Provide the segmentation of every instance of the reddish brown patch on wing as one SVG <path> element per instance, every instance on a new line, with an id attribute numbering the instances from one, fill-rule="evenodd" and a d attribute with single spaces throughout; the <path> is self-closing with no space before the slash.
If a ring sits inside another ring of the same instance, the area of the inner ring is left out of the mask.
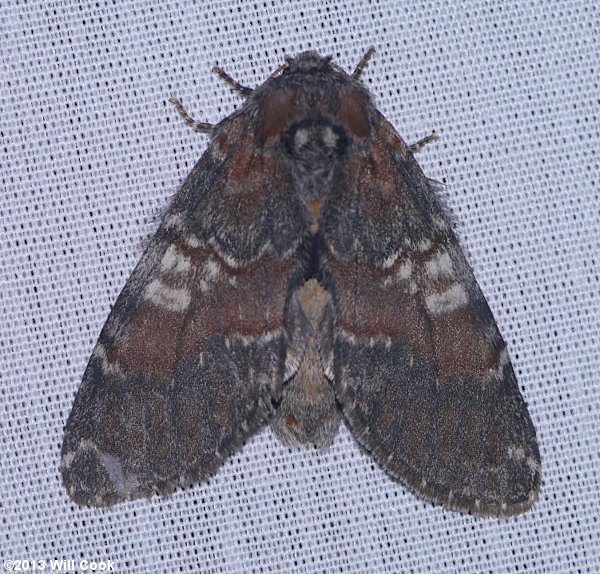
<path id="1" fill-rule="evenodd" d="M 225 154 L 236 148 L 242 137 L 250 131 L 248 119 L 244 116 L 238 116 L 234 118 L 226 120 L 218 126 L 211 139 L 221 154 Z"/>
<path id="2" fill-rule="evenodd" d="M 276 192 L 289 185 L 289 181 L 281 181 L 287 176 L 281 170 L 278 160 L 274 155 L 261 153 L 254 144 L 251 131 L 241 134 L 233 154 L 221 174 L 216 186 L 223 190 L 221 197 L 221 207 L 233 224 L 242 228 L 249 228 L 257 224 Z"/>
<path id="3" fill-rule="evenodd" d="M 166 288 L 185 288 L 190 294 L 190 304 L 184 311 L 171 311 L 147 298 L 141 299 L 139 305 L 130 315 L 130 320 L 107 351 L 107 361 L 118 366 L 126 375 L 136 372 L 152 373 L 168 384 L 178 361 L 183 357 L 199 356 L 208 337 L 217 333 L 227 337 L 235 335 L 254 337 L 282 328 L 289 277 L 293 274 L 297 262 L 292 258 L 283 261 L 268 254 L 240 269 L 232 268 L 209 246 L 192 247 L 180 239 L 173 243 L 178 253 L 192 261 L 192 268 L 185 273 L 159 272 L 156 276 Z"/>
<path id="4" fill-rule="evenodd" d="M 336 187 L 342 190 L 350 190 L 351 194 L 347 200 L 352 201 L 361 218 L 367 221 L 376 221 L 380 229 L 389 229 L 390 233 L 398 233 L 398 221 L 401 198 L 398 189 L 395 173 L 396 168 L 389 150 L 381 138 L 374 137 L 372 143 L 373 149 L 367 154 L 357 153 L 352 155 L 343 162 L 343 166 L 338 170 L 339 182 Z"/>
<path id="5" fill-rule="evenodd" d="M 427 315 L 430 323 L 429 328 L 434 349 L 439 383 L 449 382 L 458 378 L 482 378 L 497 365 L 497 352 L 486 336 L 484 323 L 476 317 L 469 301 L 464 305 L 441 314 L 430 314 L 424 306 L 420 311 Z M 416 283 L 417 293 L 421 301 L 430 294 L 441 294 L 459 285 L 469 292 L 461 282 L 460 276 L 454 265 L 433 277 L 427 270 L 428 262 L 435 261 L 443 252 L 448 253 L 446 244 L 453 239 L 445 237 L 443 241 L 438 237 L 429 250 L 421 251 L 411 250 L 411 259 L 414 270 L 413 276 Z"/>
<path id="6" fill-rule="evenodd" d="M 387 121 L 383 115 L 378 112 L 376 112 L 375 118 L 374 139 L 377 139 L 383 145 L 383 149 L 387 149 L 393 151 L 394 155 L 402 159 L 407 159 L 409 155 L 408 148 L 406 143 L 391 124 Z"/>
<path id="7" fill-rule="evenodd" d="M 272 156 L 266 156 L 254 146 L 252 133 L 248 131 L 240 135 L 235 147 L 235 151 L 227 165 L 228 169 L 224 171 L 222 175 L 223 181 L 221 185 L 226 197 L 241 195 L 247 195 L 249 191 L 261 184 L 277 167 L 276 159 Z M 264 188 L 260 187 L 260 191 L 264 192 Z"/>
<path id="8" fill-rule="evenodd" d="M 127 326 L 119 335 L 115 342 L 107 352 L 107 359 L 118 367 L 127 375 L 137 372 L 144 372 L 156 374 L 167 384 L 177 356 L 177 344 L 183 318 L 181 313 L 167 311 L 147 301 L 143 301 L 133 315 Z"/>
<path id="9" fill-rule="evenodd" d="M 386 213 L 393 213 L 398 203 L 398 193 L 395 169 L 389 148 L 381 138 L 375 137 L 373 141 L 373 151 L 364 158 L 361 173 L 361 180 L 358 187 L 366 200 L 365 207 L 366 215 L 377 220 Z"/>
<path id="10" fill-rule="evenodd" d="M 385 285 L 386 278 L 391 277 L 396 270 L 384 270 L 376 266 L 349 262 L 341 263 L 332 259 L 327 264 L 335 279 L 337 300 L 337 312 L 339 325 L 346 331 L 361 339 L 380 338 L 401 339 L 414 353 L 432 359 L 434 355 L 433 343 L 428 330 L 428 319 L 418 298 L 411 294 L 409 280 L 403 281 L 395 279 L 393 284 Z"/>
<path id="11" fill-rule="evenodd" d="M 333 259 L 328 262 L 328 267 L 335 280 L 336 287 L 338 320 L 341 327 L 359 337 L 367 338 L 383 335 L 390 335 L 394 333 L 396 320 L 382 304 L 385 298 L 389 306 L 388 292 L 382 288 L 383 274 L 378 268 L 353 262 L 340 262 Z M 398 307 L 390 305 L 389 309 Z"/>
<path id="12" fill-rule="evenodd" d="M 374 265 L 347 262 L 329 261 L 328 266 L 334 277 L 336 287 L 338 324 L 347 332 L 363 340 L 386 338 L 403 341 L 414 357 L 421 357 L 436 363 L 440 384 L 464 377 L 477 378 L 486 376 L 497 364 L 497 352 L 487 338 L 481 321 L 477 321 L 473 311 L 467 306 L 445 314 L 433 315 L 429 312 L 425 303 L 427 292 L 423 286 L 418 267 L 418 260 L 415 256 L 412 263 L 413 271 L 406 279 L 399 276 L 399 268 L 407 260 L 400 256 L 391 268 L 384 270 Z M 448 282 L 440 290 L 447 288 Z"/>
<path id="13" fill-rule="evenodd" d="M 291 89 L 282 89 L 273 92 L 264 97 L 261 102 L 261 106 L 260 121 L 257 127 L 256 133 L 261 146 L 271 144 L 279 138 L 287 123 L 294 111 L 294 100 L 296 92 Z"/>
<path id="14" fill-rule="evenodd" d="M 365 93 L 355 89 L 339 96 L 339 107 L 336 113 L 336 117 L 348 132 L 360 140 L 367 138 L 371 133 L 367 111 L 367 107 L 368 99 Z"/>
<path id="15" fill-rule="evenodd" d="M 206 292 L 196 288 L 186 322 L 185 327 L 181 332 L 178 343 L 178 353 L 182 356 L 195 356 L 201 351 L 208 336 L 218 333 L 227 338 L 236 335 L 256 337 L 283 327 L 284 321 L 284 314 L 288 283 L 288 279 L 292 274 L 296 263 L 291 259 L 282 261 L 267 255 L 240 269 L 231 268 L 209 247 L 201 247 L 203 266 L 210 258 L 219 265 L 219 274 Z M 198 274 L 196 282 L 201 278 Z"/>
<path id="16" fill-rule="evenodd" d="M 497 354 L 492 345 L 486 338 L 481 325 L 476 322 L 472 311 L 468 308 L 464 308 L 432 318 L 432 332 L 435 349 L 439 384 L 448 383 L 458 378 L 484 378 L 497 364 Z"/>

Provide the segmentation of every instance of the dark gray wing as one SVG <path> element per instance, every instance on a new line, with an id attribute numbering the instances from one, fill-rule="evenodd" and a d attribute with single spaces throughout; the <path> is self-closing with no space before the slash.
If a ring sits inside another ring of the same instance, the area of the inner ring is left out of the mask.
<path id="1" fill-rule="evenodd" d="M 371 146 L 341 164 L 322 217 L 325 281 L 333 294 L 336 317 L 334 340 L 334 372 L 336 393 L 353 434 L 392 476 L 403 481 L 424 496 L 452 507 L 483 514 L 506 515 L 525 511 L 537 497 L 541 476 L 540 458 L 533 425 L 517 384 L 503 339 L 432 187 L 400 137 L 383 117 L 378 114 Z"/>
<path id="2" fill-rule="evenodd" d="M 272 411 L 272 402 L 281 392 L 286 352 L 284 316 L 290 281 L 300 266 L 298 253 L 303 222 L 289 198 L 291 181 L 274 158 L 262 155 L 253 144 L 247 118 L 239 114 L 219 125 L 207 150 L 174 200 L 159 229 L 114 306 L 91 357 L 65 429 L 61 466 L 63 481 L 71 497 L 80 504 L 104 506 L 132 498 L 170 492 L 175 487 L 209 476 L 232 450 L 264 423 Z"/>

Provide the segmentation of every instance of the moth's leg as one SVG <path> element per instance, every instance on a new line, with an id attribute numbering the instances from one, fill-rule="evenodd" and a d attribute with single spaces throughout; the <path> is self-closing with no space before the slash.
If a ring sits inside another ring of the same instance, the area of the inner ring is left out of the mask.
<path id="1" fill-rule="evenodd" d="M 193 131 L 206 134 L 210 134 L 214 128 L 213 124 L 203 122 L 199 122 L 193 119 L 187 112 L 180 101 L 175 97 L 171 95 L 169 102 L 173 104 L 186 125 L 192 129 Z"/>
<path id="2" fill-rule="evenodd" d="M 375 54 L 375 49 L 372 45 L 365 53 L 356 67 L 354 71 L 351 76 L 355 80 L 359 80 L 360 76 L 371 58 Z"/>
<path id="3" fill-rule="evenodd" d="M 242 85 L 226 73 L 223 69 L 218 66 L 213 66 L 212 72 L 214 73 L 228 84 L 243 97 L 248 97 L 255 91 L 251 88 L 246 87 Z"/>
<path id="4" fill-rule="evenodd" d="M 439 137 L 434 130 L 430 135 L 425 137 L 421 139 L 415 143 L 409 146 L 410 151 L 414 154 L 418 153 L 424 147 L 430 143 L 439 139 Z"/>

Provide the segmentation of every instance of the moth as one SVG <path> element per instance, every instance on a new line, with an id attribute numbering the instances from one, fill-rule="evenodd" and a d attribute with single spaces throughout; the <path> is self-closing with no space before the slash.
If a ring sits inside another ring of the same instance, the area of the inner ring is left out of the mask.
<path id="1" fill-rule="evenodd" d="M 486 515 L 511 515 L 527 510 L 536 499 L 542 476 L 535 430 L 518 386 L 505 344 L 453 230 L 450 217 L 437 195 L 435 183 L 424 175 L 413 155 L 427 139 L 409 147 L 379 111 L 359 79 L 372 51 L 368 50 L 352 75 L 327 58 L 310 51 L 288 59 L 257 90 L 243 87 L 218 68 L 217 73 L 246 98 L 243 107 L 216 125 L 196 122 L 173 100 L 187 125 L 210 136 L 210 144 L 171 203 L 156 233 L 117 300 L 95 346 L 65 428 L 61 465 L 63 482 L 72 499 L 82 505 L 105 506 L 174 489 L 209 477 L 245 440 L 267 423 L 286 445 L 330 446 L 343 418 L 353 435 L 390 476 L 424 497 L 455 509 Z"/>

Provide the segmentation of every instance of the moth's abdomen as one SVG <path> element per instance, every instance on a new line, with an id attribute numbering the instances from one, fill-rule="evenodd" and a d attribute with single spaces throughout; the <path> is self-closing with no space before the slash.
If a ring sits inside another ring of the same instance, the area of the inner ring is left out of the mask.
<path id="1" fill-rule="evenodd" d="M 330 446 L 337 434 L 342 414 L 337 406 L 333 386 L 327 374 L 331 375 L 331 341 L 333 321 L 333 311 L 330 293 L 315 279 L 309 279 L 296 290 L 289 307 L 289 323 L 294 325 L 286 361 L 289 379 L 285 384 L 281 400 L 272 423 L 272 428 L 280 440 L 287 445 L 311 444 L 320 448 Z"/>

